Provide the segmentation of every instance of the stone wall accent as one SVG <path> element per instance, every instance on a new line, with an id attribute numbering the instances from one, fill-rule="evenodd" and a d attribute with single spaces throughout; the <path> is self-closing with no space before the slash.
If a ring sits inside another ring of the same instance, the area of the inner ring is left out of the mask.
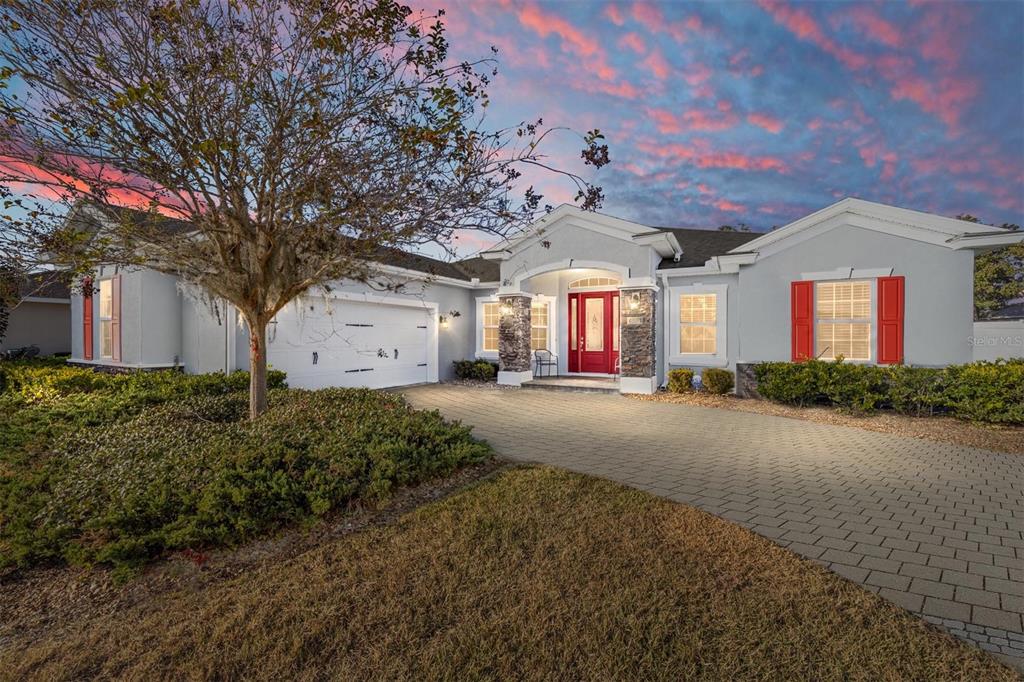
<path id="1" fill-rule="evenodd" d="M 531 297 L 522 295 L 501 295 L 499 299 L 502 311 L 499 326 L 499 370 L 505 372 L 525 372 L 531 370 Z"/>
<path id="2" fill-rule="evenodd" d="M 654 377 L 656 370 L 656 348 L 655 325 L 656 291 L 651 288 L 620 289 L 620 373 L 622 377 Z"/>
<path id="3" fill-rule="evenodd" d="M 737 363 L 736 368 L 736 383 L 735 392 L 738 397 L 760 399 L 761 397 L 757 389 L 757 381 L 754 370 L 756 363 Z"/>

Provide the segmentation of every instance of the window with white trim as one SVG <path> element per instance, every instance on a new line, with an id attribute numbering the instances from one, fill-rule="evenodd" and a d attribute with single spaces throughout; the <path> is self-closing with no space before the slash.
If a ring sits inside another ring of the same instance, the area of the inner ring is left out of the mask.
<path id="1" fill-rule="evenodd" d="M 113 344 L 113 335 L 112 319 L 113 315 L 112 282 L 109 278 L 99 282 L 99 314 L 100 336 L 99 350 L 100 357 L 107 358 L 112 358 Z"/>
<path id="2" fill-rule="evenodd" d="M 549 319 L 550 303 L 547 301 L 542 301 L 534 300 L 531 304 L 531 350 L 534 351 L 542 349 L 553 350 L 549 345 Z"/>
<path id="3" fill-rule="evenodd" d="M 871 361 L 871 330 L 872 292 L 871 280 L 854 281 L 821 281 L 815 283 L 815 334 L 816 358 L 833 359 L 840 356 L 847 360 Z"/>
<path id="4" fill-rule="evenodd" d="M 681 354 L 698 354 L 713 355 L 717 353 L 717 294 L 713 293 L 697 293 L 679 295 L 679 346 Z"/>
<path id="5" fill-rule="evenodd" d="M 668 364 L 688 366 L 727 366 L 727 322 L 728 284 L 697 284 L 670 287 L 666 293 L 666 307 L 665 344 L 668 349 Z"/>
<path id="6" fill-rule="evenodd" d="M 483 302 L 481 309 L 482 335 L 481 350 L 485 352 L 498 353 L 498 348 L 499 326 L 501 317 L 500 308 L 500 303 L 496 301 L 494 302 Z"/>

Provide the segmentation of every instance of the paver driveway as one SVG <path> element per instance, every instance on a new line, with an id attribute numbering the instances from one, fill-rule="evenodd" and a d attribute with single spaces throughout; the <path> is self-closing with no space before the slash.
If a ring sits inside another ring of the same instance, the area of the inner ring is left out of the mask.
<path id="1" fill-rule="evenodd" d="M 801 554 L 980 645 L 1024 661 L 1024 540 L 1024 454 L 1017 456 L 775 416 L 635 400 L 615 395 L 434 385 L 405 390 L 412 403 L 464 421 L 506 457 L 546 463 L 619 481 L 705 510 L 745 526 Z"/>

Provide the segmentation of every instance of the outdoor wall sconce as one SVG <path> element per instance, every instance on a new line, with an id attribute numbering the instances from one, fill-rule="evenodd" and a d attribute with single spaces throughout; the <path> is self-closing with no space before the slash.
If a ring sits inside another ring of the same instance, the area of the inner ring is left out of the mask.
<path id="1" fill-rule="evenodd" d="M 439 316 L 439 323 L 441 328 L 446 329 L 449 327 L 449 320 L 447 316 L 443 314 Z"/>
<path id="2" fill-rule="evenodd" d="M 450 321 L 452 319 L 460 317 L 461 313 L 457 310 L 450 310 L 447 315 L 443 314 L 439 315 L 439 324 L 441 328 L 446 329 L 449 327 Z"/>
<path id="3" fill-rule="evenodd" d="M 633 311 L 638 310 L 640 306 L 640 297 L 639 292 L 634 292 L 630 294 L 629 304 L 629 309 Z"/>
<path id="4" fill-rule="evenodd" d="M 508 316 L 512 315 L 513 311 L 512 305 L 506 301 L 501 304 L 500 311 L 502 316 Z"/>

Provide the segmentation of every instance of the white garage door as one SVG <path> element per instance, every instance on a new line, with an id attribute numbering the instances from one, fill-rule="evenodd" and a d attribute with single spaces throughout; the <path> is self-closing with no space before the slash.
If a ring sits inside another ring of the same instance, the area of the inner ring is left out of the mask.
<path id="1" fill-rule="evenodd" d="M 436 346 L 430 343 L 432 312 L 425 307 L 390 304 L 304 297 L 299 299 L 300 310 L 294 304 L 281 311 L 268 329 L 268 361 L 272 368 L 286 371 L 289 386 L 300 388 L 347 387 L 381 388 L 436 381 Z"/>

